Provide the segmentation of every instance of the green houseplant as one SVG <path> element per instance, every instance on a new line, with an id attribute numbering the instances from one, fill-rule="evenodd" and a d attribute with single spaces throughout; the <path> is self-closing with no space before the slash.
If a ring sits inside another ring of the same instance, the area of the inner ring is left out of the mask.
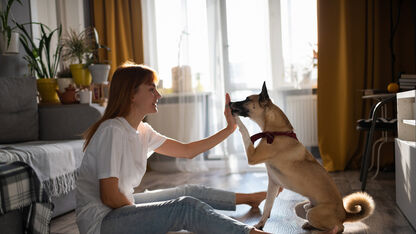
<path id="1" fill-rule="evenodd" d="M 29 22 L 31 23 L 21 24 L 15 23 L 21 32 L 20 37 L 20 41 L 22 44 L 26 54 L 23 58 L 27 61 L 32 73 L 37 77 L 37 85 L 41 98 L 41 102 L 46 103 L 59 103 L 59 99 L 56 92 L 57 86 L 56 76 L 61 56 L 62 48 L 60 41 L 62 30 L 61 24 L 58 28 L 51 30 L 45 25 L 41 23 Z M 37 42 L 30 35 L 25 26 L 27 24 L 40 26 L 40 37 Z M 52 40 L 54 35 L 56 35 L 58 42 L 56 48 L 52 48 Z"/>
<path id="2" fill-rule="evenodd" d="M 100 50 L 105 50 L 110 51 L 110 48 L 104 45 L 100 44 L 98 33 L 96 29 L 92 28 L 90 29 L 92 33 L 90 34 L 93 38 L 92 37 L 93 52 L 87 63 L 89 69 L 91 73 L 93 81 L 93 83 L 98 84 L 102 84 L 107 82 L 110 69 L 110 65 L 109 65 L 108 61 L 106 61 L 100 60 L 100 58 L 99 54 Z"/>
<path id="3" fill-rule="evenodd" d="M 4 10 L 0 11 L 0 18 L 1 22 L 0 27 L 1 32 L 0 37 L 0 51 L 3 53 L 18 53 L 19 51 L 19 34 L 20 33 L 12 31 L 17 27 L 11 27 L 9 24 L 9 20 L 10 12 L 12 5 L 17 1 L 21 6 L 22 4 L 21 0 L 8 0 L 7 3 L 6 7 Z"/>
<path id="4" fill-rule="evenodd" d="M 62 42 L 63 46 L 63 59 L 70 62 L 70 68 L 72 75 L 74 81 L 76 85 L 81 86 L 89 86 L 92 80 L 91 74 L 87 68 L 86 63 L 88 59 L 92 56 L 93 50 L 93 45 L 90 39 L 89 32 L 88 30 L 84 30 L 79 33 L 72 29 L 70 29 L 66 37 L 64 37 Z"/>

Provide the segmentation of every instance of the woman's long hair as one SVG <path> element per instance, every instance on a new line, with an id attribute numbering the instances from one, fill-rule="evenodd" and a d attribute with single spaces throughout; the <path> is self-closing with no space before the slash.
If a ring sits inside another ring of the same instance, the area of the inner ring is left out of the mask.
<path id="1" fill-rule="evenodd" d="M 131 99 L 138 89 L 140 85 L 144 83 L 149 84 L 153 82 L 157 83 L 157 75 L 154 70 L 144 65 L 140 65 L 130 62 L 125 62 L 124 64 L 117 68 L 113 75 L 110 86 L 108 103 L 103 116 L 94 124 L 83 133 L 83 137 L 86 139 L 83 147 L 84 152 L 90 141 L 97 130 L 101 123 L 109 119 L 112 119 L 120 116 L 125 117 L 130 111 Z"/>

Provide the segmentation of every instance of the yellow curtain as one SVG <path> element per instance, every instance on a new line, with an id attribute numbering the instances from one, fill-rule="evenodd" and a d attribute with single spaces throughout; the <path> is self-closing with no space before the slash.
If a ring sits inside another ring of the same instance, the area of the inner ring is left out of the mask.
<path id="1" fill-rule="evenodd" d="M 411 0 L 398 1 L 358 0 L 318 0 L 318 41 L 319 45 L 318 58 L 318 135 L 320 152 L 325 168 L 329 171 L 344 170 L 347 166 L 356 167 L 360 166 L 361 147 L 365 139 L 356 129 L 356 121 L 361 118 L 368 118 L 369 104 L 362 102 L 360 89 L 377 89 L 386 90 L 387 84 L 396 78 L 399 72 L 416 73 L 415 52 L 415 16 L 416 4 Z M 392 15 L 393 25 L 399 20 L 393 45 L 395 56 L 395 62 L 392 70 L 392 58 L 390 50 L 390 34 L 391 30 L 390 15 Z M 393 151 L 390 146 L 390 161 L 392 161 Z M 401 9 L 399 18 L 398 15 L 399 9 Z"/>
<path id="2" fill-rule="evenodd" d="M 99 53 L 100 59 L 109 60 L 111 66 L 110 75 L 110 80 L 115 69 L 125 61 L 130 60 L 139 64 L 143 63 L 143 51 L 141 7 L 140 0 L 94 0 L 92 8 L 93 10 L 93 23 L 99 34 L 101 44 L 108 46 L 112 50 L 108 53 Z"/>

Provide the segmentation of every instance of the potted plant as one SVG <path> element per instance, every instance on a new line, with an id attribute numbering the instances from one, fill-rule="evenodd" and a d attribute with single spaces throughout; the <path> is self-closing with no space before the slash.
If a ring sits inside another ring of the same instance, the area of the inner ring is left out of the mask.
<path id="1" fill-rule="evenodd" d="M 1 29 L 0 38 L 0 51 L 3 53 L 19 53 L 19 34 L 20 33 L 12 31 L 17 27 L 12 27 L 8 24 L 9 20 L 10 11 L 12 6 L 15 1 L 22 5 L 22 4 L 21 0 L 8 0 L 6 7 L 3 11 L 0 11 L 0 18 L 1 22 L 0 27 L 1 25 L 0 31 Z"/>
<path id="2" fill-rule="evenodd" d="M 100 49 L 103 49 L 109 51 L 111 50 L 108 47 L 101 44 L 100 44 L 97 30 L 95 28 L 91 28 L 93 39 L 92 37 L 93 51 L 92 55 L 90 58 L 87 64 L 92 76 L 92 82 L 96 84 L 102 84 L 107 82 L 110 68 L 108 61 L 104 61 L 100 59 L 99 52 Z"/>
<path id="3" fill-rule="evenodd" d="M 62 31 L 61 24 L 58 28 L 51 30 L 45 25 L 41 23 L 37 23 L 29 22 L 31 23 L 21 24 L 16 23 L 16 26 L 21 30 L 20 41 L 22 44 L 26 54 L 23 58 L 27 61 L 32 73 L 37 77 L 37 85 L 39 93 L 41 97 L 41 102 L 46 103 L 59 103 L 59 99 L 56 91 L 58 87 L 57 85 L 56 74 L 58 69 L 58 65 L 61 57 L 62 45 L 59 43 Z M 36 43 L 24 26 L 25 24 L 38 25 L 40 28 L 40 37 Z M 52 48 L 52 39 L 55 34 L 57 37 L 58 43 L 56 48 Z"/>
<path id="4" fill-rule="evenodd" d="M 70 29 L 67 36 L 62 41 L 63 46 L 63 50 L 62 54 L 64 60 L 68 60 L 72 62 L 76 61 L 70 65 L 70 68 L 72 75 L 75 84 L 81 87 L 84 86 L 88 86 L 91 84 L 92 78 L 90 73 L 85 63 L 93 52 L 93 47 L 87 30 L 78 33 L 72 29 Z"/>

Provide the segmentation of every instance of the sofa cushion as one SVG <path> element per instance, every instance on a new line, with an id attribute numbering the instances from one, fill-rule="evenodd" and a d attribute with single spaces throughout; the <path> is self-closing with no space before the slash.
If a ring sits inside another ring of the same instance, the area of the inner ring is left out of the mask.
<path id="1" fill-rule="evenodd" d="M 0 124 L 0 143 L 10 143 L 34 140 L 38 140 L 39 130 L 38 115 L 36 79 L 33 77 L 0 77 Z"/>
<path id="2" fill-rule="evenodd" d="M 81 139 L 83 132 L 101 118 L 105 108 L 100 106 L 97 104 L 72 104 L 68 105 L 39 105 L 39 140 L 58 140 Z"/>

